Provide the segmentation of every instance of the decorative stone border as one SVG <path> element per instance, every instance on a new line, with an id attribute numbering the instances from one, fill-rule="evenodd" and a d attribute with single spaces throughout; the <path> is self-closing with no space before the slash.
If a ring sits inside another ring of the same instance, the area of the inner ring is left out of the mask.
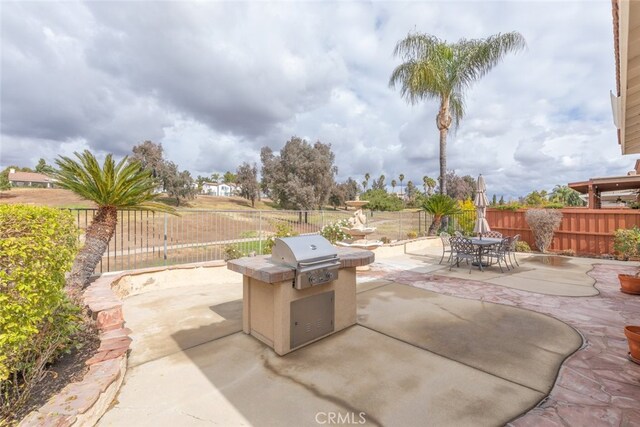
<path id="1" fill-rule="evenodd" d="M 87 287 L 83 294 L 83 301 L 96 323 L 99 333 L 100 345 L 95 355 L 85 362 L 90 367 L 82 380 L 68 385 L 46 402 L 43 406 L 27 415 L 19 424 L 20 427 L 43 426 L 65 427 L 70 426 L 93 426 L 104 414 L 114 399 L 123 381 L 127 366 L 127 353 L 132 341 L 129 336 L 132 331 L 125 327 L 121 298 L 140 290 L 129 289 L 127 281 L 119 282 L 125 277 L 167 270 L 222 266 L 224 262 L 214 261 L 210 262 L 142 269 L 99 277 Z"/>

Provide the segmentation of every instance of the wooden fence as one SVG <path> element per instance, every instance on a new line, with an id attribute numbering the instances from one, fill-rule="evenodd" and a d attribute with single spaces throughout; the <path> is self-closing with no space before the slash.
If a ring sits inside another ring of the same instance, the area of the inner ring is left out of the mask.
<path id="1" fill-rule="evenodd" d="M 560 228 L 555 232 L 551 250 L 555 251 L 572 250 L 581 255 L 598 255 L 613 254 L 613 232 L 619 228 L 631 228 L 635 225 L 640 227 L 640 210 L 624 209 L 604 209 L 566 208 L 561 210 L 563 217 Z M 525 219 L 525 210 L 510 211 L 506 210 L 487 209 L 487 219 L 492 230 L 500 231 L 505 235 L 511 235 L 520 234 L 522 239 L 535 249 L 534 237 Z"/>

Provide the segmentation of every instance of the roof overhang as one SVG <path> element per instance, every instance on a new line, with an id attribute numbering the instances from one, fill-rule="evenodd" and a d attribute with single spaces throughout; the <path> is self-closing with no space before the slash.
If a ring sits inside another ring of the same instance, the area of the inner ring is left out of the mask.
<path id="1" fill-rule="evenodd" d="M 614 122 L 618 130 L 618 140 L 621 147 L 622 154 L 633 154 L 640 153 L 640 1 L 634 0 L 612 0 L 612 6 L 614 34 L 614 44 L 616 64 L 616 78 L 617 94 L 612 94 L 611 97 Z"/>
<path id="2" fill-rule="evenodd" d="M 640 175 L 633 175 L 629 176 L 612 177 L 600 178 L 593 178 L 588 181 L 569 183 L 568 186 L 582 194 L 587 194 L 589 191 L 589 186 L 592 186 L 595 191 L 602 192 L 628 190 L 635 190 L 640 189 Z"/>

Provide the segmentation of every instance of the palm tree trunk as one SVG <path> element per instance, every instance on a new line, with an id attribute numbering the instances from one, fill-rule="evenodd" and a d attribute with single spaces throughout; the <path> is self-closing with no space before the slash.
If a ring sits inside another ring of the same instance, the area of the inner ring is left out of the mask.
<path id="1" fill-rule="evenodd" d="M 440 133 L 439 147 L 440 153 L 440 174 L 439 178 L 440 184 L 440 194 L 446 194 L 446 142 L 448 130 L 452 122 L 452 118 L 449 112 L 449 97 L 444 95 L 441 101 L 441 105 L 436 120 L 438 129 Z"/>
<path id="2" fill-rule="evenodd" d="M 117 208 L 110 206 L 105 206 L 99 208 L 89 227 L 87 228 L 85 242 L 75 259 L 70 276 L 67 282 L 67 286 L 73 291 L 79 291 L 88 284 L 88 280 L 94 273 L 96 267 L 102 258 L 108 246 L 110 240 L 116 228 L 117 220 Z"/>
<path id="3" fill-rule="evenodd" d="M 448 130 L 447 128 L 442 128 L 444 129 L 440 129 L 440 138 L 439 142 L 440 158 L 440 175 L 439 179 L 440 183 L 440 194 L 446 194 L 446 142 Z"/>
<path id="4" fill-rule="evenodd" d="M 428 230 L 428 235 L 431 236 L 435 235 L 437 231 L 440 227 L 441 225 L 441 221 L 442 217 L 440 216 L 434 216 L 433 220 Z"/>

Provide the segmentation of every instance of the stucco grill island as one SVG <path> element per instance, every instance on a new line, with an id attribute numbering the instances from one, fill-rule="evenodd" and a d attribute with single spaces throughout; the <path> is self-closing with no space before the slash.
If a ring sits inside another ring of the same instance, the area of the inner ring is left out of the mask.
<path id="1" fill-rule="evenodd" d="M 243 331 L 253 336 L 272 348 L 278 355 L 283 355 L 355 324 L 356 320 L 356 268 L 370 264 L 374 261 L 374 253 L 367 250 L 348 248 L 336 248 L 321 236 L 311 235 L 277 239 L 271 255 L 243 258 L 229 261 L 227 265 L 229 269 L 243 274 Z"/>

